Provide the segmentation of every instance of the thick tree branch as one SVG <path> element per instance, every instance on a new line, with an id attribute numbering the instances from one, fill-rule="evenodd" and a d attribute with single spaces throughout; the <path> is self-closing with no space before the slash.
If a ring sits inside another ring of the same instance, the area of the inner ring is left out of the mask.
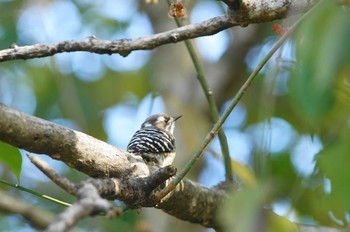
<path id="1" fill-rule="evenodd" d="M 202 187 L 201 185 L 195 182 L 186 179 L 182 181 L 176 186 L 175 190 L 165 197 L 159 205 L 157 205 L 157 208 L 161 209 L 167 213 L 176 217 L 180 219 L 189 221 L 194 223 L 198 223 L 204 226 L 218 229 L 222 228 L 218 223 L 216 216 L 219 215 L 217 211 L 221 205 L 222 202 L 226 196 L 224 191 L 210 189 Z"/>
<path id="2" fill-rule="evenodd" d="M 141 157 L 133 155 L 83 133 L 58 125 L 36 117 L 30 116 L 12 109 L 0 104 L 0 140 L 22 149 L 32 152 L 49 155 L 51 158 L 63 161 L 69 166 L 89 175 L 93 177 L 108 177 L 124 175 L 138 175 L 145 176 L 149 174 L 148 168 Z"/>
<path id="3" fill-rule="evenodd" d="M 227 15 L 219 16 L 199 23 L 187 25 L 182 27 L 149 36 L 132 39 L 123 39 L 110 41 L 108 40 L 99 40 L 92 36 L 84 40 L 77 41 L 71 40 L 53 44 L 39 44 L 27 46 L 21 46 L 13 45 L 9 48 L 0 51 L 0 62 L 19 59 L 27 59 L 45 57 L 51 56 L 55 54 L 66 52 L 83 51 L 100 54 L 119 54 L 126 57 L 131 52 L 137 50 L 150 50 L 165 44 L 174 43 L 203 36 L 212 35 L 231 27 L 235 26 L 244 25 L 244 26 L 255 23 L 267 22 L 283 18 L 289 15 L 301 13 L 308 9 L 315 1 L 313 0 L 294 0 L 264 1 L 250 0 L 244 2 L 239 11 L 229 11 Z"/>
<path id="4" fill-rule="evenodd" d="M 87 183 L 92 184 L 100 195 L 105 198 L 113 200 L 117 199 L 122 201 L 132 208 L 138 208 L 144 206 L 155 206 L 158 202 L 151 198 L 151 192 L 171 177 L 176 174 L 176 168 L 170 165 L 163 168 L 157 169 L 148 176 L 144 177 L 122 176 L 118 178 L 90 179 L 81 184 L 74 184 L 66 178 L 55 171 L 44 161 L 38 157 L 29 155 L 28 157 L 34 165 L 38 168 L 49 178 L 60 187 L 74 196 L 78 195 L 79 189 Z"/>
<path id="5" fill-rule="evenodd" d="M 151 201 L 144 201 L 148 193 L 140 188 L 140 184 L 144 186 L 153 183 L 152 189 L 157 185 L 169 177 L 166 173 L 172 174 L 172 171 L 158 170 L 166 174 L 153 173 L 154 175 L 149 175 L 147 165 L 140 159 L 128 153 L 80 132 L 63 127 L 36 117 L 30 116 L 0 104 L 0 140 L 8 143 L 12 145 L 35 153 L 46 154 L 55 159 L 61 160 L 70 166 L 93 177 L 118 177 L 99 181 L 108 181 L 109 190 L 103 190 L 113 194 L 130 205 L 140 205 L 139 200 L 142 199 L 142 206 L 151 206 L 155 203 Z M 173 192 L 166 196 L 158 206 L 163 211 L 181 219 L 205 225 L 211 227 L 216 227 L 214 217 L 215 213 L 208 215 L 209 212 L 215 212 L 219 204 L 222 200 L 223 192 L 208 189 L 200 185 L 188 180 L 184 180 Z M 113 196 L 107 194 L 106 198 L 113 198 Z M 155 175 L 162 177 L 163 179 L 156 178 Z M 133 179 L 137 182 L 133 183 L 129 179 Z M 127 195 L 132 191 L 134 195 Z M 140 197 L 133 198 L 136 195 Z M 124 181 L 124 178 L 129 181 Z"/>

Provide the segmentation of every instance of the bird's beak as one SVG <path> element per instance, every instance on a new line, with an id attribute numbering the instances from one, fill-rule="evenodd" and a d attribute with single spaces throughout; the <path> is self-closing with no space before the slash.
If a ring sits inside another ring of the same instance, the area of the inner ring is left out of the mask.
<path id="1" fill-rule="evenodd" d="M 178 116 L 173 117 L 173 120 L 176 121 L 182 117 L 182 115 Z"/>

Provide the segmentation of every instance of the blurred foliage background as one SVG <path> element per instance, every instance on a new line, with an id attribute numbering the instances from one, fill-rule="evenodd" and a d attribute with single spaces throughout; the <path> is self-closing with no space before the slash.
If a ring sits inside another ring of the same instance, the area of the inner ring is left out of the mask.
<path id="1" fill-rule="evenodd" d="M 241 182 L 241 189 L 222 210 L 222 222 L 229 228 L 236 228 L 241 231 L 250 231 L 249 224 L 256 216 L 262 206 L 292 221 L 305 224 L 347 227 L 350 217 L 350 169 L 350 129 L 350 15 L 349 8 L 325 1 L 302 25 L 291 39 L 287 41 L 268 63 L 223 126 L 227 136 L 234 170 Z M 193 64 L 183 43 L 164 45 L 151 51 L 135 51 L 125 58 L 118 55 L 100 55 L 80 52 L 60 54 L 48 58 L 2 62 L 0 66 L 0 102 L 19 110 L 71 128 L 79 130 L 124 149 L 132 135 L 149 114 L 160 112 L 183 116 L 176 127 L 177 147 L 176 166 L 181 168 L 198 147 L 212 126 L 208 106 L 199 84 Z M 168 6 L 165 0 L 154 5 L 134 0 L 109 0 L 103 1 L 81 0 L 70 1 L 58 0 L 44 1 L 40 0 L 24 1 L 0 0 L 0 49 L 5 49 L 14 43 L 20 46 L 41 43 L 51 43 L 74 39 L 83 39 L 91 35 L 108 40 L 145 36 L 175 28 L 176 24 L 168 15 Z M 221 112 L 226 108 L 228 103 L 252 71 L 278 38 L 271 29 L 273 23 L 264 23 L 241 28 L 233 28 L 209 37 L 192 40 L 200 57 L 202 66 Z M 85 230 L 96 231 L 202 231 L 206 228 L 175 219 L 155 209 L 145 209 L 140 215 L 130 211 L 117 220 L 108 220 L 102 217 L 85 219 L 78 225 Z M 17 175 L 22 186 L 70 202 L 75 200 L 53 184 L 31 164 L 21 150 L 23 159 L 7 160 L 13 149 L 0 143 L 0 176 L 3 181 L 18 183 Z M 189 177 L 209 187 L 213 186 L 225 179 L 223 163 L 218 140 L 214 140 L 202 160 L 191 172 Z M 188 18 L 184 20 L 185 24 L 197 22 L 225 13 L 225 6 L 216 0 L 183 1 L 188 11 Z M 55 213 L 60 212 L 63 207 L 1 184 L 0 190 Z M 34 231 L 21 216 L 7 214 L 0 210 L 0 231 Z M 72 180 L 77 181 L 84 179 L 85 175 L 47 157 L 41 156 L 57 170 Z M 287 29 L 298 16 L 292 16 L 281 22 Z M 271 231 L 282 231 L 277 226 L 271 226 Z"/>

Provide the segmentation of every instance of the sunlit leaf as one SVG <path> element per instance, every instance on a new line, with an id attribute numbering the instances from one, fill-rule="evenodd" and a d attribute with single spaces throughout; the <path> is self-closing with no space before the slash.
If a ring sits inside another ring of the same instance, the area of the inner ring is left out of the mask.
<path id="1" fill-rule="evenodd" d="M 270 232 L 277 232 L 281 231 L 286 232 L 295 232 L 299 231 L 297 226 L 286 218 L 278 215 L 272 212 L 269 212 L 268 215 L 267 231 Z"/>
<path id="2" fill-rule="evenodd" d="M 0 142 L 0 162 L 4 163 L 15 175 L 17 178 L 19 184 L 20 181 L 20 177 L 22 162 L 22 157 L 18 149 L 12 146 L 2 142 Z"/>
<path id="3" fill-rule="evenodd" d="M 257 183 L 256 177 L 252 170 L 247 166 L 240 163 L 236 161 L 232 160 L 231 164 L 235 174 L 237 175 L 241 182 L 245 185 L 251 186 L 255 186 Z"/>

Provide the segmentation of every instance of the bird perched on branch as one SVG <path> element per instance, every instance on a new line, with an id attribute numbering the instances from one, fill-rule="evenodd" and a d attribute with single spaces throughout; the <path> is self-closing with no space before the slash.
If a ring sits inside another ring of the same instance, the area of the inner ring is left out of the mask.
<path id="1" fill-rule="evenodd" d="M 175 121 L 179 119 L 182 116 L 173 117 L 166 114 L 156 114 L 147 118 L 143 123 L 140 130 L 136 131 L 129 143 L 127 147 L 127 151 L 134 154 L 139 155 L 148 163 L 153 162 L 156 166 L 160 167 L 164 167 L 172 164 L 175 157 L 175 138 L 173 134 L 175 127 Z"/>

